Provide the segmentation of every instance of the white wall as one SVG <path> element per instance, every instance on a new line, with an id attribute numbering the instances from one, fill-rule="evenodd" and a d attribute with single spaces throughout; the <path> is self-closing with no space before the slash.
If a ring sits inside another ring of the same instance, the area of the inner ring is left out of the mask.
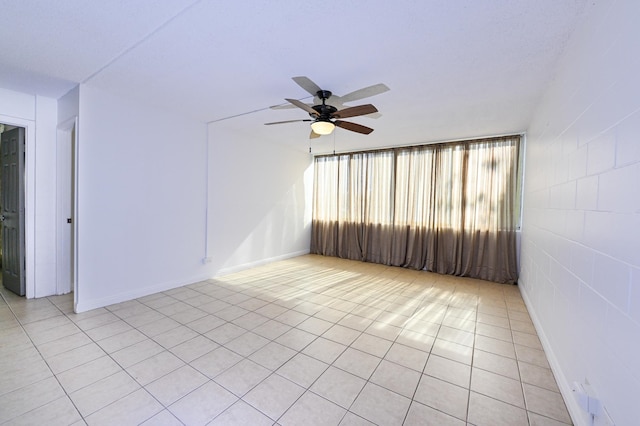
<path id="1" fill-rule="evenodd" d="M 307 153 L 245 139 L 241 134 L 213 124 L 209 125 L 111 95 L 89 85 L 81 85 L 79 95 L 77 243 L 78 247 L 77 312 L 142 296 L 263 263 L 308 252 L 309 244 L 311 169 L 312 159 Z"/>
<path id="2" fill-rule="evenodd" d="M 206 203 L 206 124 L 146 105 L 139 105 L 111 95 L 88 85 L 80 85 L 77 188 L 78 193 L 77 218 L 77 310 L 82 311 L 198 281 L 209 276 L 207 268 L 203 265 Z"/>
<path id="3" fill-rule="evenodd" d="M 578 424 L 587 424 L 587 416 L 576 405 L 570 391 L 571 382 L 589 382 L 617 426 L 638 425 L 638 396 L 640 392 L 640 188 L 640 57 L 638 50 L 640 35 L 640 2 L 632 0 L 589 2 L 587 15 L 571 38 L 555 80 L 544 96 L 528 131 L 522 242 L 522 269 L 520 285 L 574 420 Z"/>
<path id="4" fill-rule="evenodd" d="M 56 294 L 56 231 L 55 227 L 56 197 L 56 154 L 57 100 L 40 96 L 35 96 L 36 112 L 35 118 L 36 126 L 36 143 L 32 158 L 27 160 L 27 200 L 31 202 L 34 208 L 35 224 L 33 231 L 34 245 L 34 256 L 28 256 L 32 253 L 27 252 L 27 265 L 32 259 L 33 265 L 27 269 L 35 272 L 34 297 L 41 297 Z M 30 198 L 29 193 L 34 194 Z"/>
<path id="5" fill-rule="evenodd" d="M 214 274 L 221 274 L 309 252 L 311 213 L 312 169 L 313 159 L 309 153 L 284 146 L 246 139 L 238 132 L 225 127 L 225 123 L 211 123 L 209 127 L 209 154 L 210 164 L 208 250 Z"/>

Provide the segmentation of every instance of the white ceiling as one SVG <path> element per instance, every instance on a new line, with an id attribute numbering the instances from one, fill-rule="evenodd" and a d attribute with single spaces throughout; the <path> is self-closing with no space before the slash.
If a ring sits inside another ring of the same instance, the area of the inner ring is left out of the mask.
<path id="1" fill-rule="evenodd" d="M 86 83 L 138 101 L 177 110 L 224 129 L 260 141 L 286 144 L 308 150 L 308 122 L 264 127 L 265 122 L 309 118 L 302 109 L 272 110 L 267 107 L 284 102 L 284 97 L 301 99 L 310 96 L 290 79 L 294 76 L 307 76 L 323 88 L 340 95 L 377 83 L 385 83 L 391 91 L 350 104 L 372 103 L 382 112 L 380 118 L 361 117 L 347 119 L 376 129 L 366 136 L 341 129 L 311 142 L 314 152 L 338 151 L 502 134 L 525 131 L 542 92 L 551 81 L 562 50 L 585 5 L 587 0 L 370 0 L 366 1 L 330 0 L 307 2 L 292 0 L 216 1 L 210 0 L 101 0 L 24 0 L 1 3 L 0 38 L 3 47 L 0 59 L 0 87 L 58 98 L 79 83 Z"/>

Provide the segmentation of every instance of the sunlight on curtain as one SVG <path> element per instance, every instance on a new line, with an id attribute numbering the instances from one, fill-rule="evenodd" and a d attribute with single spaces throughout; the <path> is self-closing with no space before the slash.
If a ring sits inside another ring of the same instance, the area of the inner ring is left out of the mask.
<path id="1" fill-rule="evenodd" d="M 311 251 L 315 253 L 457 275 L 468 276 L 500 282 L 515 282 L 517 278 L 515 235 L 519 216 L 519 158 L 520 136 L 501 138 L 317 157 L 315 163 L 314 203 Z"/>

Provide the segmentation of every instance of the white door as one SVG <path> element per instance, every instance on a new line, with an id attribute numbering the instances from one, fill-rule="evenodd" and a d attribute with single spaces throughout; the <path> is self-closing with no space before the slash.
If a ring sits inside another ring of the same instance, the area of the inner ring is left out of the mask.
<path id="1" fill-rule="evenodd" d="M 1 168 L 1 204 L 0 220 L 2 224 L 2 282 L 5 288 L 21 296 L 25 296 L 25 197 L 24 188 L 25 144 L 25 129 L 20 127 L 2 133 L 0 144 Z"/>
<path id="2" fill-rule="evenodd" d="M 74 169 L 75 138 L 76 132 L 75 122 L 68 127 L 59 129 L 57 140 L 57 160 L 56 183 L 57 199 L 56 226 L 57 250 L 57 265 L 56 288 L 57 294 L 65 294 L 74 290 L 74 248 L 73 244 L 74 238 Z"/>

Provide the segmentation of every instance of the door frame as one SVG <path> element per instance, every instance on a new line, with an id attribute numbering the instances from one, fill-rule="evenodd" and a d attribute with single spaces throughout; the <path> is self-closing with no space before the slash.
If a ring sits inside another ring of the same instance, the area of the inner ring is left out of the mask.
<path id="1" fill-rule="evenodd" d="M 77 261 L 76 242 L 77 229 L 76 224 L 76 175 L 76 158 L 78 134 L 78 117 L 74 117 L 57 126 L 56 149 L 56 243 L 56 294 L 63 294 L 74 291 L 74 307 L 77 301 L 76 270 Z M 71 205 L 71 213 L 72 222 L 70 226 L 66 223 L 66 203 Z M 69 273 L 69 285 L 62 283 L 66 273 Z M 70 247 L 66 247 L 65 242 L 67 237 Z M 69 257 L 61 255 L 66 251 Z"/>
<path id="2" fill-rule="evenodd" d="M 22 119 L 10 116 L 0 115 L 0 123 L 21 127 L 25 128 L 25 174 L 24 178 L 25 182 L 25 254 L 25 298 L 35 298 L 35 208 L 35 138 L 36 132 L 35 121 Z"/>

